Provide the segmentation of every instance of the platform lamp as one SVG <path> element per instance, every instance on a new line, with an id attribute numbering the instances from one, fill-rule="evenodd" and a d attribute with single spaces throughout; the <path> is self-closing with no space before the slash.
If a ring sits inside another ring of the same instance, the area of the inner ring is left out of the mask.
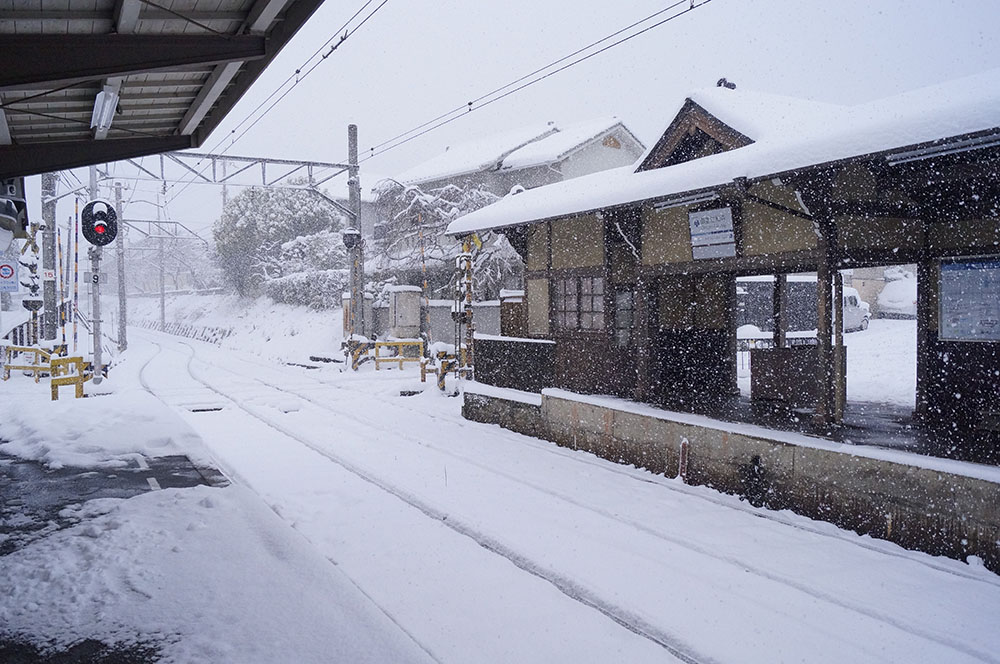
<path id="1" fill-rule="evenodd" d="M 111 126 L 115 112 L 119 102 L 119 94 L 113 90 L 110 86 L 104 86 L 104 88 L 96 95 L 94 107 L 90 127 L 99 131 L 106 132 Z"/>

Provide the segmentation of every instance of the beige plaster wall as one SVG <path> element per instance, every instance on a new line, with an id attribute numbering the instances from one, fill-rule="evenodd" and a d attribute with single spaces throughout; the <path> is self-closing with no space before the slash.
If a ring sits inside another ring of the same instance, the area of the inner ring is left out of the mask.
<path id="1" fill-rule="evenodd" d="M 527 241 L 527 250 L 526 269 L 530 271 L 544 270 L 548 268 L 549 257 L 548 226 L 546 222 L 529 227 Z"/>
<path id="2" fill-rule="evenodd" d="M 604 223 L 593 214 L 566 219 L 551 221 L 551 244 L 552 268 L 557 269 L 603 266 L 604 262 Z"/>
<path id="3" fill-rule="evenodd" d="M 525 293 L 527 309 L 527 328 L 529 336 L 547 336 L 549 332 L 549 281 L 545 279 L 527 279 L 525 283 Z"/>
<path id="4" fill-rule="evenodd" d="M 650 207 L 643 209 L 642 259 L 644 265 L 652 265 L 668 263 L 691 262 L 692 256 L 687 207 L 676 207 L 657 211 Z"/>

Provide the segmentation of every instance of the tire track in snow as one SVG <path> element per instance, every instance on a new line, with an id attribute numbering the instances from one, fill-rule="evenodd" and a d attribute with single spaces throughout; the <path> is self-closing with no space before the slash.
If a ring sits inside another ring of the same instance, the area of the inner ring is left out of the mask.
<path id="1" fill-rule="evenodd" d="M 540 567 L 499 540 L 478 530 L 461 520 L 423 501 L 417 496 L 390 484 L 341 457 L 284 428 L 279 424 L 241 405 L 234 399 L 191 372 L 191 363 L 195 361 L 259 383 L 267 388 L 300 398 L 338 416 L 397 437 L 511 481 L 692 552 L 733 566 L 775 583 L 781 584 L 819 600 L 891 626 L 913 636 L 941 645 L 986 662 L 1000 662 L 994 655 L 974 649 L 962 642 L 939 633 L 932 633 L 906 623 L 892 615 L 872 610 L 863 604 L 845 601 L 834 595 L 745 562 L 733 556 L 720 555 L 709 549 L 595 506 L 585 504 L 573 496 L 547 488 L 460 454 L 439 447 L 380 423 L 357 415 L 355 411 L 340 411 L 313 397 L 197 357 L 195 347 L 185 341 L 177 341 L 190 351 L 188 370 L 193 378 L 262 422 L 312 449 L 365 480 L 386 491 L 491 551 L 506 558 L 520 568 L 548 581 L 570 597 L 600 611 L 627 629 L 654 641 L 685 661 L 705 661 L 686 659 L 682 651 L 674 652 L 667 644 L 678 639 L 654 626 L 640 616 L 621 607 L 607 604 L 595 593 L 550 569 Z M 315 381 L 318 385 L 345 389 L 322 381 Z"/>

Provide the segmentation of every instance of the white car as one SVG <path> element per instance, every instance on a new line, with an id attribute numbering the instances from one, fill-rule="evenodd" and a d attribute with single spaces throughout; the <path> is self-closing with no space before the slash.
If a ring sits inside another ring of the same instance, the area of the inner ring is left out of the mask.
<path id="1" fill-rule="evenodd" d="M 917 289 L 917 280 L 910 277 L 888 282 L 879 295 L 877 300 L 879 317 L 886 318 L 901 318 L 916 319 Z"/>

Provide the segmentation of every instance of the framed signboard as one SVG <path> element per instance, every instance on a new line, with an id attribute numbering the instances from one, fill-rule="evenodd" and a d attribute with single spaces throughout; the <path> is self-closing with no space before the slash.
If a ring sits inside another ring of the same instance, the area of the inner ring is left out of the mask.
<path id="1" fill-rule="evenodd" d="M 940 304 L 939 317 L 939 339 L 951 341 L 975 341 L 1000 342 L 1000 256 L 942 261 L 941 265 L 939 297 Z"/>
<path id="2" fill-rule="evenodd" d="M 736 256 L 732 211 L 729 207 L 689 212 L 689 222 L 691 239 L 692 255 L 694 260 L 714 258 L 731 257 Z"/>

